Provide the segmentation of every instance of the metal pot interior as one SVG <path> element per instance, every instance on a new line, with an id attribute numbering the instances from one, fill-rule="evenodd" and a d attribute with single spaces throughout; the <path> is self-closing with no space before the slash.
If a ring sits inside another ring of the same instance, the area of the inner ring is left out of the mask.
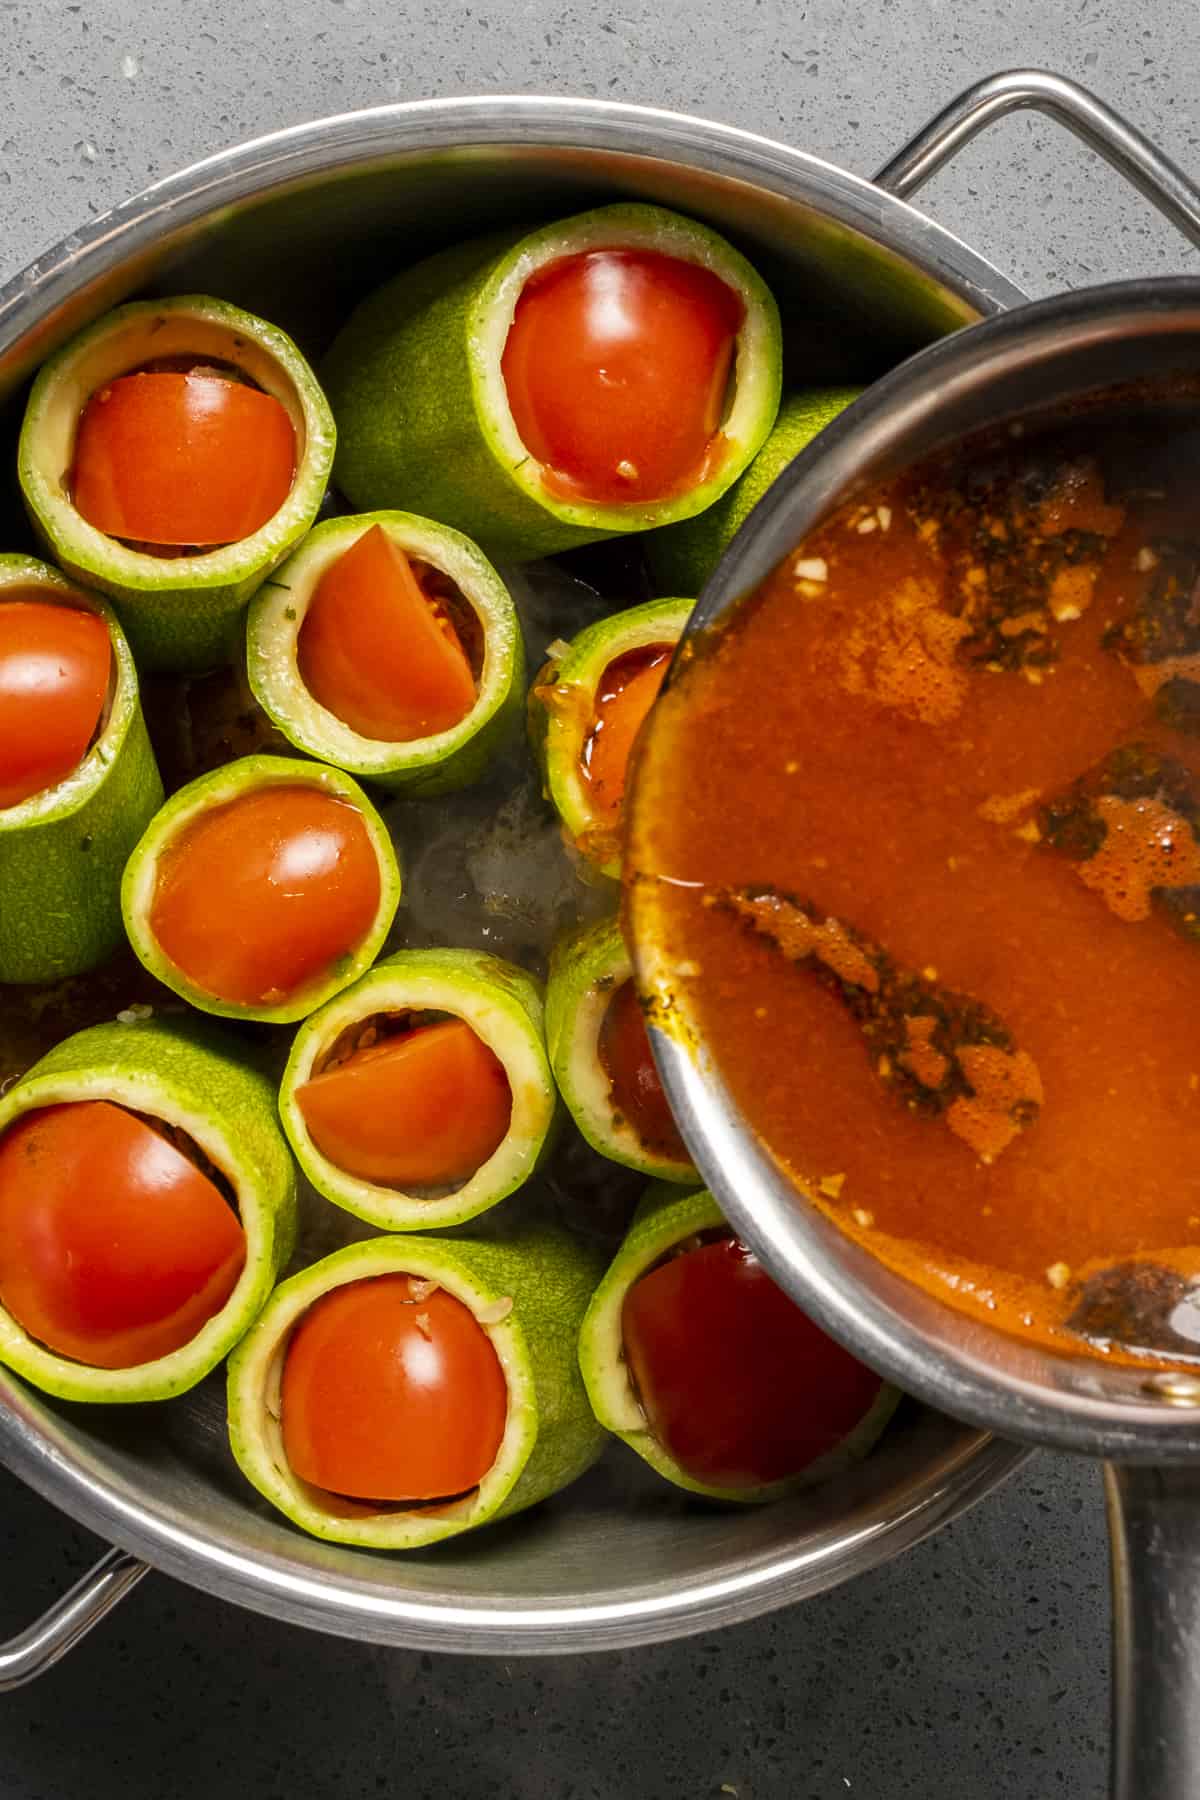
<path id="1" fill-rule="evenodd" d="M 354 115 L 266 138 L 174 177 L 73 236 L 0 291 L 0 389 L 9 395 L 2 429 L 14 434 L 25 376 L 56 342 L 129 293 L 211 291 L 273 318 L 317 356 L 351 303 L 385 274 L 454 239 L 513 220 L 537 220 L 610 199 L 638 196 L 700 215 L 736 239 L 775 287 L 786 319 L 791 382 L 868 381 L 929 340 L 1021 299 L 1019 291 L 950 234 L 864 181 L 763 139 L 673 115 L 590 102 L 498 100 L 426 103 Z M 745 1617 L 832 1584 L 895 1553 L 995 1485 L 1022 1453 L 908 1403 L 879 1450 L 850 1481 L 756 1512 L 689 1504 L 620 1450 L 558 1500 L 519 1520 L 428 1552 L 395 1559 L 307 1540 L 273 1515 L 236 1474 L 225 1443 L 218 1381 L 167 1407 L 88 1410 L 47 1401 L 0 1374 L 0 1457 L 44 1495 L 85 1523 L 190 1582 L 280 1616 L 365 1638 L 448 1649 L 498 1651 L 578 1649 L 661 1639 Z M 26 544 L 28 531 L 12 479 L 0 498 L 5 548 Z"/>
<path id="2" fill-rule="evenodd" d="M 656 937 L 653 882 L 638 883 L 631 912 L 638 972 L 644 990 L 671 997 L 679 1032 L 654 1034 L 666 1086 L 696 1160 L 729 1216 L 796 1299 L 845 1343 L 912 1393 L 978 1425 L 1025 1441 L 1127 1461 L 1191 1461 L 1200 1451 L 1200 1383 L 1186 1383 L 1190 1396 L 1168 1377 L 1035 1348 L 966 1315 L 883 1267 L 809 1205 L 742 1120 L 688 1017 L 688 998 L 671 984 L 670 954 Z M 719 622 L 838 504 L 974 431 L 1020 417 L 1028 421 L 1123 384 L 1186 379 L 1192 393 L 1200 370 L 1200 282 L 1175 278 L 1117 284 L 1036 303 L 933 346 L 878 383 L 782 475 L 737 538 L 705 590 L 688 629 L 691 634 Z"/>

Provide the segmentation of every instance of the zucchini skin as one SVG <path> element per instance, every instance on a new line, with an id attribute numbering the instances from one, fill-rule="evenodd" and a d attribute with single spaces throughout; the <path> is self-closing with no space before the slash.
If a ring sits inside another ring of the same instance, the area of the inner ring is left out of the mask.
<path id="1" fill-rule="evenodd" d="M 163 799 L 163 788 L 147 732 L 132 655 L 112 608 L 101 597 L 78 588 L 45 563 L 22 556 L 0 556 L 0 605 L 7 590 L 29 591 L 98 613 L 108 625 L 116 680 L 108 721 L 77 769 L 56 788 L 0 812 L 0 983 L 49 983 L 90 970 L 109 957 L 123 942 L 119 886 L 126 860 Z"/>

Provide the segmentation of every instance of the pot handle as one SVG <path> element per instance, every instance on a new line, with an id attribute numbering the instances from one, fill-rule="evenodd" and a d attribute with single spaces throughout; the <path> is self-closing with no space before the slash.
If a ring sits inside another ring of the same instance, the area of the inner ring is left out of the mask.
<path id="1" fill-rule="evenodd" d="M 1113 1598 L 1113 1705 L 1112 1800 L 1193 1800 L 1200 1791 L 1200 1518 L 1200 1468 L 1189 1466 L 1162 1468 L 1108 1464 L 1104 1473 L 1109 1520 Z"/>
<path id="2" fill-rule="evenodd" d="M 113 1548 L 74 1586 L 58 1600 L 34 1624 L 5 1643 L 0 1643 L 0 1693 L 13 1690 L 37 1678 L 70 1650 L 148 1573 L 148 1565 L 125 1551 Z"/>
<path id="3" fill-rule="evenodd" d="M 1154 204 L 1195 245 L 1200 246 L 1200 189 L 1142 133 L 1087 89 L 1061 76 L 1034 68 L 1000 72 L 967 88 L 884 165 L 874 177 L 875 184 L 907 200 L 982 129 L 1011 112 L 1030 108 L 1054 119 L 1092 148 Z"/>

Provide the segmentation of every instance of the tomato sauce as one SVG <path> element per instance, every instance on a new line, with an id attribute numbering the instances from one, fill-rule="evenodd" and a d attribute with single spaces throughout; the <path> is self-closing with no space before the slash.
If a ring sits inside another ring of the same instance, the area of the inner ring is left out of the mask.
<path id="1" fill-rule="evenodd" d="M 889 1264 L 956 1305 L 1030 1338 L 1107 1355 L 1196 1353 L 1171 1324 L 1172 1308 L 1200 1263 L 1200 705 L 1200 547 L 1186 537 L 1194 497 L 1186 460 L 1161 455 L 1180 421 L 1159 418 L 1128 432 L 1075 427 L 961 449 L 846 506 L 803 543 L 682 672 L 643 740 L 630 866 L 653 882 L 654 916 L 721 1073 L 752 1126 L 823 1210 Z"/>

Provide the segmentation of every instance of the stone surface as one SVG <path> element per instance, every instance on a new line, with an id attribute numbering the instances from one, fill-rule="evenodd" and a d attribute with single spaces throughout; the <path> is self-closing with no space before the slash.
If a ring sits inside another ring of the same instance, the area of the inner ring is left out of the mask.
<path id="1" fill-rule="evenodd" d="M 1098 1478 L 1090 1468 L 1043 1456 L 988 1502 L 900 1561 L 804 1607 L 724 1634 L 645 1651 L 536 1663 L 427 1657 L 322 1639 L 222 1606 L 158 1576 L 145 1581 L 121 1611 L 40 1684 L 0 1702 L 0 1795 L 10 1800 L 109 1800 L 109 1796 L 284 1800 L 403 1793 L 435 1800 L 835 1800 L 1046 1800 L 1092 1800 L 1104 1790 L 1107 1688 L 1106 1566 Z M 764 131 L 867 174 L 970 79 L 1016 63 L 1050 66 L 1096 87 L 1186 167 L 1200 168 L 1200 119 L 1195 86 L 1200 20 L 1194 0 L 1162 0 L 1136 11 L 1111 0 L 692 0 L 685 10 L 633 0 L 410 1 L 266 0 L 253 7 L 226 0 L 0 0 L 0 59 L 8 77 L 0 139 L 1 279 L 63 234 L 158 176 L 245 136 L 314 116 L 396 99 L 478 92 L 575 92 L 679 107 Z M 1199 258 L 1133 192 L 1051 124 L 1022 117 L 998 125 L 932 185 L 922 203 L 1034 293 L 1137 273 L 1196 270 Z M 0 1638 L 27 1622 L 95 1556 L 91 1541 L 0 1472 Z"/>

